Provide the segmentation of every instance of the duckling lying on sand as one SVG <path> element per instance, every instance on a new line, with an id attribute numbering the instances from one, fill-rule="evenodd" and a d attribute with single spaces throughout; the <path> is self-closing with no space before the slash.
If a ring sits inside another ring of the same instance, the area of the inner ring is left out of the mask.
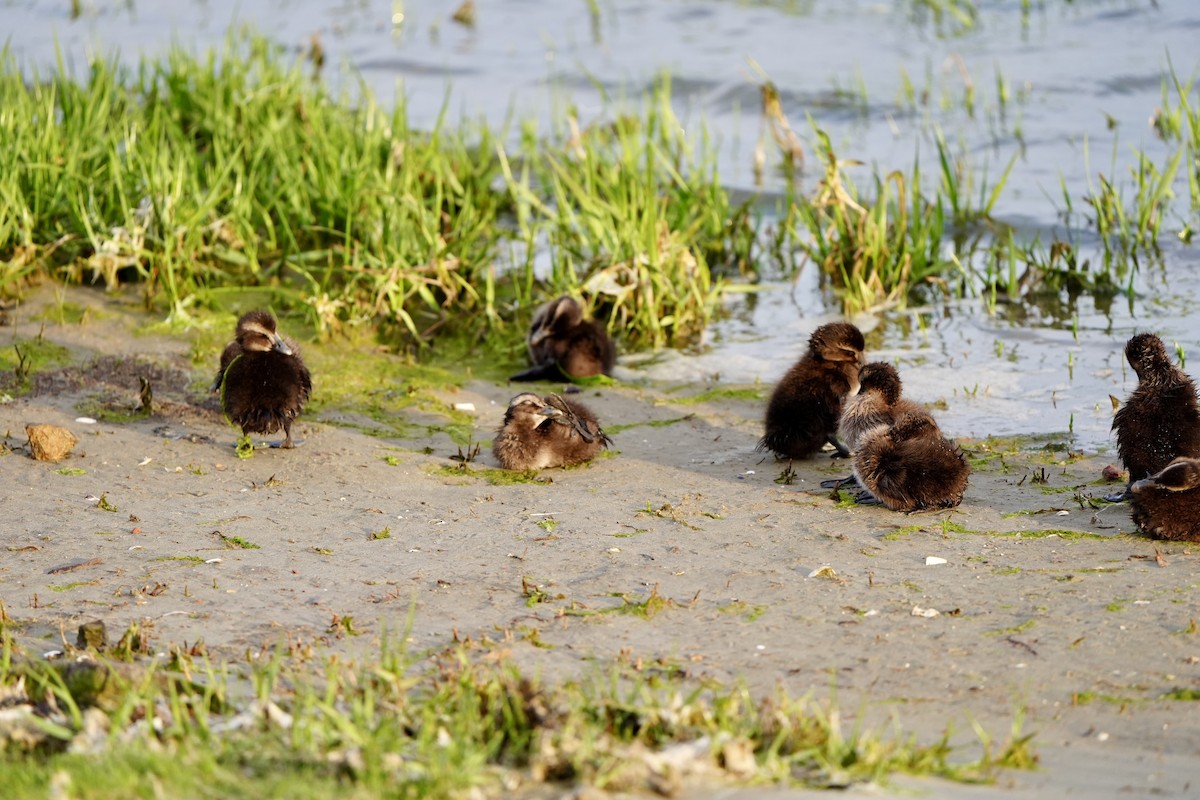
<path id="1" fill-rule="evenodd" d="M 582 307 L 570 296 L 562 296 L 544 305 L 535 313 L 527 340 L 527 345 L 532 367 L 512 377 L 512 381 L 555 380 L 610 375 L 615 364 L 615 346 L 603 327 L 591 320 L 584 320 Z"/>
<path id="2" fill-rule="evenodd" d="M 493 445 L 493 453 L 504 469 L 529 470 L 568 466 L 589 461 L 612 442 L 601 428 L 593 412 L 581 403 L 554 394 L 543 397 L 533 393 L 523 393 L 512 398 Z"/>

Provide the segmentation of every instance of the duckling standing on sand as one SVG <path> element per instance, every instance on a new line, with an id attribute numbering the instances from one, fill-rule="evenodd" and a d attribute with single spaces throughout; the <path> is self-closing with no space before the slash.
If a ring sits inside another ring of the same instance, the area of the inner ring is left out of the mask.
<path id="1" fill-rule="evenodd" d="M 901 397 L 902 385 L 899 373 L 893 365 L 885 362 L 872 362 L 862 367 L 859 372 L 859 385 L 858 392 L 846 399 L 838 424 L 838 437 L 852 453 L 857 452 L 862 438 L 879 425 L 892 426 L 899 417 L 906 414 L 930 416 L 924 407 L 917 403 Z M 826 488 L 855 485 L 858 480 L 852 475 L 846 478 L 821 481 L 821 485 Z"/>
<path id="2" fill-rule="evenodd" d="M 257 310 L 244 314 L 237 323 L 235 340 L 227 345 L 221 356 L 220 367 L 210 391 L 221 390 L 223 410 L 230 421 L 241 426 L 243 434 L 271 434 L 282 429 L 286 436 L 280 447 L 292 448 L 291 424 L 300 412 L 312 389 L 311 377 L 294 345 L 277 334 L 276 319 L 267 311 Z"/>
<path id="3" fill-rule="evenodd" d="M 1130 484 L 1160 471 L 1179 456 L 1200 457 L 1200 409 L 1198 405 L 1195 385 L 1184 372 L 1172 364 L 1161 339 L 1153 334 L 1144 333 L 1133 336 L 1125 347 L 1126 359 L 1139 377 L 1138 386 L 1114 416 L 1112 428 L 1116 432 L 1118 453 L 1129 474 Z M 1129 499 L 1129 489 L 1123 494 L 1108 499 Z"/>
<path id="4" fill-rule="evenodd" d="M 1200 459 L 1183 457 L 1177 459 L 1153 476 L 1133 482 L 1130 487 L 1133 520 L 1144 533 L 1156 538 L 1179 541 L 1200 542 Z"/>
<path id="5" fill-rule="evenodd" d="M 853 324 L 838 322 L 820 326 L 810 337 L 806 353 L 784 376 L 774 390 L 768 404 L 765 422 L 765 432 L 756 449 L 767 449 L 785 458 L 806 458 L 827 443 L 832 444 L 840 455 L 849 457 L 849 451 L 837 440 L 836 433 L 844 399 L 857 390 L 859 367 L 863 364 L 865 344 L 862 333 Z"/>
<path id="6" fill-rule="evenodd" d="M 956 507 L 961 501 L 968 483 L 970 467 L 960 448 L 943 435 L 931 416 L 924 409 L 900 415 L 893 425 L 880 425 L 863 434 L 854 457 L 854 474 L 866 493 L 859 495 L 859 502 L 871 502 L 872 498 L 893 511 L 907 511 Z"/>
<path id="7" fill-rule="evenodd" d="M 529 470 L 568 466 L 589 461 L 612 442 L 602 430 L 593 412 L 582 403 L 553 394 L 543 397 L 533 393 L 523 393 L 512 398 L 493 445 L 493 453 L 503 468 L 517 470 Z"/>
<path id="8" fill-rule="evenodd" d="M 585 320 L 580 304 L 569 296 L 562 296 L 544 305 L 535 312 L 527 342 L 532 367 L 512 377 L 512 381 L 557 380 L 612 374 L 616 356 L 614 344 L 603 327 L 591 320 Z"/>

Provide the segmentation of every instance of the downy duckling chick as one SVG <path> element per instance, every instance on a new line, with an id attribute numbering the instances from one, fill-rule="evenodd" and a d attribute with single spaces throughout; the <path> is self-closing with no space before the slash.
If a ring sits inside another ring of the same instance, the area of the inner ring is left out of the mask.
<path id="1" fill-rule="evenodd" d="M 931 417 L 924 407 L 901 396 L 902 385 L 899 373 L 893 365 L 885 362 L 872 362 L 862 367 L 859 372 L 859 391 L 845 400 L 838 426 L 838 437 L 852 453 L 857 452 L 863 437 L 879 425 L 891 426 L 903 415 L 923 415 Z M 852 486 L 857 483 L 856 478 L 852 475 L 847 478 L 821 481 L 823 488 L 836 488 L 840 486 Z"/>
<path id="2" fill-rule="evenodd" d="M 959 446 L 944 437 L 930 415 L 922 409 L 919 413 L 906 413 L 899 417 L 893 426 L 881 425 L 864 434 L 854 458 L 855 475 L 867 494 L 860 495 L 859 502 L 870 502 L 871 497 L 893 511 L 907 511 L 955 507 L 960 503 L 968 483 L 970 467 Z"/>
<path id="3" fill-rule="evenodd" d="M 535 313 L 527 340 L 527 345 L 532 367 L 512 377 L 512 381 L 555 380 L 610 375 L 615 364 L 616 353 L 614 344 L 602 326 L 591 320 L 584 320 L 582 307 L 570 296 L 562 296 L 544 305 Z"/>
<path id="4" fill-rule="evenodd" d="M 222 354 L 219 370 L 210 390 L 221 390 L 222 407 L 228 419 L 242 428 L 243 434 L 272 434 L 282 429 L 286 435 L 281 447 L 292 448 L 291 425 L 302 409 L 312 390 L 311 376 L 294 345 L 278 335 L 275 317 L 266 311 L 256 310 L 244 314 L 237 323 L 235 340 L 227 345 Z"/>
<path id="5" fill-rule="evenodd" d="M 857 390 L 859 368 L 864 360 L 865 343 L 862 333 L 852 324 L 840 322 L 822 325 L 811 335 L 806 353 L 784 376 L 774 390 L 767 406 L 764 435 L 758 443 L 757 450 L 768 449 L 781 458 L 806 458 L 827 443 L 832 444 L 840 455 L 848 457 L 849 451 L 835 438 L 844 399 Z"/>
<path id="6" fill-rule="evenodd" d="M 1129 484 L 1157 473 L 1179 456 L 1200 457 L 1200 416 L 1195 385 L 1184 372 L 1172 364 L 1161 339 L 1156 335 L 1145 333 L 1133 336 L 1126 345 L 1125 356 L 1139 378 L 1138 386 L 1115 414 L 1112 427 L 1116 434 L 1119 455 L 1129 474 Z M 1128 488 L 1123 498 L 1128 499 Z M 1123 499 L 1119 496 L 1110 499 Z"/>
<path id="7" fill-rule="evenodd" d="M 593 412 L 582 403 L 553 394 L 543 397 L 533 393 L 522 393 L 511 399 L 504 420 L 493 444 L 493 453 L 504 469 L 527 470 L 569 466 L 589 461 L 612 442 L 602 430 Z"/>
<path id="8" fill-rule="evenodd" d="M 902 397 L 902 383 L 897 369 L 887 362 L 872 362 L 862 367 L 859 372 L 859 385 L 858 392 L 846 400 L 839 420 L 838 436 L 851 451 L 855 451 L 864 435 L 879 425 L 893 425 L 897 419 L 907 414 L 931 416 L 922 405 Z"/>
<path id="9" fill-rule="evenodd" d="M 1183 457 L 1176 459 L 1155 475 L 1133 482 L 1130 488 L 1133 521 L 1145 533 L 1156 538 L 1178 541 L 1200 542 L 1200 459 Z"/>

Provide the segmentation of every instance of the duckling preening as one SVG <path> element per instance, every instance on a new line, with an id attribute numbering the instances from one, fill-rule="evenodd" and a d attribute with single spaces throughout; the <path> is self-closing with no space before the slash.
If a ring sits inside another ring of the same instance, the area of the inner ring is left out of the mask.
<path id="1" fill-rule="evenodd" d="M 1129 488 L 1133 522 L 1145 533 L 1156 538 L 1179 541 L 1200 542 L 1200 459 L 1182 457 L 1174 460 L 1159 472 L 1149 477 L 1133 482 Z"/>
<path id="2" fill-rule="evenodd" d="M 932 418 L 923 406 L 901 396 L 902 384 L 898 371 L 893 365 L 885 362 L 872 362 L 862 367 L 859 372 L 858 392 L 845 400 L 838 424 L 838 436 L 852 454 L 857 451 L 864 436 L 880 425 L 891 426 L 903 415 L 923 415 Z M 826 488 L 855 485 L 858 480 L 852 475 L 847 478 L 821 481 L 821 485 Z"/>
<path id="3" fill-rule="evenodd" d="M 805 458 L 829 443 L 844 457 L 850 453 L 837 439 L 836 433 L 844 399 L 858 389 L 858 373 L 864 359 L 865 342 L 861 331 L 851 323 L 839 322 L 822 325 L 810 336 L 806 353 L 784 376 L 774 390 L 767 406 L 764 434 L 756 449 L 768 449 L 780 457 Z"/>
<path id="4" fill-rule="evenodd" d="M 594 413 L 582 403 L 553 394 L 543 397 L 533 393 L 522 393 L 512 398 L 493 445 L 493 454 L 505 469 L 527 470 L 569 466 L 592 460 L 604 447 L 611 445 L 611 440 L 604 434 Z"/>
<path id="5" fill-rule="evenodd" d="M 512 377 L 512 381 L 555 380 L 610 375 L 615 364 L 616 353 L 614 344 L 602 326 L 591 320 L 584 319 L 582 306 L 570 296 L 561 296 L 539 308 L 533 318 L 527 342 L 532 367 Z"/>
<path id="6" fill-rule="evenodd" d="M 891 510 L 906 511 L 955 507 L 961 502 L 969 479 L 970 467 L 960 448 L 943 435 L 931 416 L 922 409 L 918 412 L 903 413 L 892 425 L 879 425 L 863 434 L 854 457 L 854 473 L 866 493 L 859 496 L 859 502 L 870 502 L 872 498 Z"/>
<path id="7" fill-rule="evenodd" d="M 280 447 L 293 448 L 291 425 L 302 409 L 312 390 L 311 376 L 294 344 L 279 335 L 274 317 L 266 311 L 256 310 L 244 314 L 238 321 L 234 340 L 227 345 L 221 355 L 219 370 L 210 390 L 221 390 L 222 406 L 228 419 L 242 428 L 243 434 L 271 434 L 283 429 L 285 438 Z"/>
<path id="8" fill-rule="evenodd" d="M 1143 332 L 1132 337 L 1125 347 L 1125 356 L 1139 378 L 1138 386 L 1115 414 L 1111 428 L 1116 432 L 1118 453 L 1129 474 L 1129 484 L 1159 472 L 1179 456 L 1200 457 L 1200 409 L 1198 405 L 1195 385 L 1189 377 L 1172 363 L 1160 337 Z M 1109 499 L 1128 499 L 1128 488 L 1125 493 Z"/>

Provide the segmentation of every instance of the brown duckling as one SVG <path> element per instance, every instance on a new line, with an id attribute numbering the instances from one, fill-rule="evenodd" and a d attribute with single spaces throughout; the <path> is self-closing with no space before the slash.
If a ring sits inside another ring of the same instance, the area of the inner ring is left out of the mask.
<path id="1" fill-rule="evenodd" d="M 1118 453 L 1129 473 L 1129 484 L 1157 473 L 1179 456 L 1200 457 L 1200 409 L 1198 405 L 1195 385 L 1184 372 L 1172 364 L 1161 339 L 1153 334 L 1144 333 L 1133 336 L 1126 345 L 1125 356 L 1139 378 L 1138 386 L 1115 414 L 1111 428 L 1116 432 Z M 1128 499 L 1128 488 L 1123 498 Z"/>
<path id="2" fill-rule="evenodd" d="M 603 432 L 593 412 L 582 403 L 553 394 L 543 397 L 533 393 L 522 393 L 512 398 L 493 445 L 493 453 L 503 468 L 517 470 L 528 470 L 568 466 L 583 463 L 594 457 L 612 442 Z"/>
<path id="3" fill-rule="evenodd" d="M 228 419 L 242 428 L 243 434 L 272 434 L 282 429 L 286 436 L 280 447 L 292 448 L 291 424 L 300 412 L 312 389 L 311 376 L 294 345 L 278 335 L 275 318 L 267 311 L 258 310 L 245 313 L 237 323 L 235 340 L 227 345 L 222 354 L 218 373 L 211 390 L 221 389 L 222 407 Z"/>
<path id="4" fill-rule="evenodd" d="M 849 451 L 835 438 L 844 399 L 857 390 L 859 367 L 863 364 L 865 344 L 862 333 L 853 324 L 838 322 L 820 326 L 810 337 L 806 353 L 784 376 L 774 390 L 767 406 L 764 435 L 759 442 L 757 449 L 769 449 L 782 458 L 806 458 L 827 443 L 832 444 L 840 455 L 849 457 Z"/>
<path id="5" fill-rule="evenodd" d="M 1200 542 L 1200 459 L 1182 457 L 1174 460 L 1166 467 L 1153 476 L 1133 482 L 1130 488 L 1133 520 L 1144 533 L 1156 538 L 1179 541 Z"/>
<path id="6" fill-rule="evenodd" d="M 616 353 L 614 344 L 602 326 L 591 320 L 584 320 L 582 307 L 570 296 L 561 296 L 538 309 L 534 316 L 527 342 L 532 367 L 512 377 L 512 381 L 555 380 L 610 375 L 615 364 Z"/>
<path id="7" fill-rule="evenodd" d="M 922 409 L 919 413 L 905 413 L 897 419 L 894 425 L 880 425 L 863 435 L 854 458 L 854 472 L 865 493 L 859 496 L 859 502 L 877 501 L 895 512 L 954 507 L 960 504 L 968 482 L 970 467 L 960 448 L 943 435 L 930 415 Z"/>
<path id="8" fill-rule="evenodd" d="M 867 432 L 881 424 L 890 425 L 905 414 L 931 416 L 922 405 L 902 397 L 902 383 L 897 369 L 887 362 L 872 362 L 862 367 L 859 372 L 859 391 L 845 401 L 838 427 L 838 436 L 852 452 L 856 450 L 862 438 Z"/>
<path id="9" fill-rule="evenodd" d="M 852 453 L 857 451 L 863 436 L 880 425 L 891 426 L 903 415 L 921 415 L 930 416 L 923 406 L 901 396 L 902 385 L 899 373 L 893 365 L 885 362 L 872 362 L 862 367 L 859 372 L 859 385 L 858 392 L 846 399 L 839 421 L 838 436 Z M 826 488 L 855 485 L 858 480 L 852 475 L 847 478 L 822 481 L 821 485 Z"/>

